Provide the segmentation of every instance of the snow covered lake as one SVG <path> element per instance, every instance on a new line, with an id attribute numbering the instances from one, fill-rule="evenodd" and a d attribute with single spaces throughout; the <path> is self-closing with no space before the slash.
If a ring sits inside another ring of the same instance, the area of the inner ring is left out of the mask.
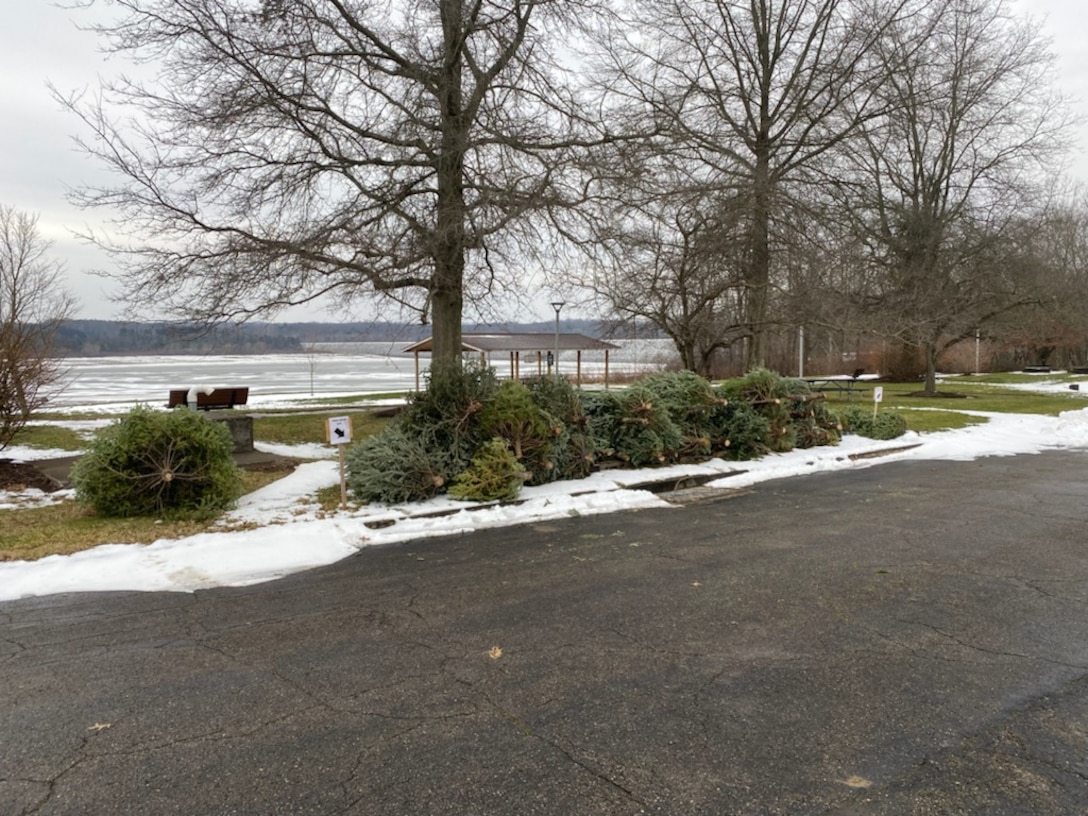
<path id="1" fill-rule="evenodd" d="M 225 387 L 249 387 L 250 405 L 257 406 L 293 399 L 402 392 L 416 388 L 416 372 L 414 356 L 400 352 L 407 343 L 370 343 L 316 344 L 310 353 L 293 354 L 177 356 L 145 356 L 66 358 L 63 389 L 50 400 L 51 408 L 67 410 L 124 405 L 135 403 L 165 404 L 170 390 L 200 386 Z M 644 340 L 623 342 L 621 348 L 610 355 L 610 372 L 621 373 L 659 370 L 670 357 L 670 341 Z M 584 377 L 604 376 L 604 358 L 588 352 L 583 354 L 582 371 Z M 575 363 L 573 352 L 560 354 L 560 372 L 574 374 Z M 490 361 L 502 378 L 510 375 L 509 360 L 498 355 Z M 425 370 L 430 357 L 420 356 L 420 367 Z M 527 367 L 523 359 L 523 374 Z"/>

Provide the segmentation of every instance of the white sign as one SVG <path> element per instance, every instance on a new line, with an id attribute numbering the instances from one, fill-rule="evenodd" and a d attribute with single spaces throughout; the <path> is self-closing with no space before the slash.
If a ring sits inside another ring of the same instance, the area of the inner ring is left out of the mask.
<path id="1" fill-rule="evenodd" d="M 873 399 L 876 404 L 882 402 L 883 396 L 883 388 L 879 386 L 873 388 Z"/>
<path id="2" fill-rule="evenodd" d="M 327 437 L 330 444 L 337 445 L 342 445 L 350 442 L 352 434 L 351 417 L 347 416 L 343 417 L 334 417 L 327 419 Z"/>

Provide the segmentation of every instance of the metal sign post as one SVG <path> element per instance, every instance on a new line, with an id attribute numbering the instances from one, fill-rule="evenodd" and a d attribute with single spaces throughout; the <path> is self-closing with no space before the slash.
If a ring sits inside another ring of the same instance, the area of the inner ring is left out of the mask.
<path id="1" fill-rule="evenodd" d="M 351 416 L 331 417 L 326 420 L 327 441 L 331 444 L 336 445 L 338 450 L 341 502 L 341 509 L 346 509 L 347 501 L 344 446 L 351 442 L 352 434 Z"/>

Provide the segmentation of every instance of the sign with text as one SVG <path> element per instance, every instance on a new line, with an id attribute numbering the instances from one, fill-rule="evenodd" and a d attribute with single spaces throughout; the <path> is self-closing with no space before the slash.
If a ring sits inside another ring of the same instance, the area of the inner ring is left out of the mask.
<path id="1" fill-rule="evenodd" d="M 339 445 L 346 444 L 351 441 L 352 434 L 351 417 L 347 416 L 344 417 L 334 417 L 328 418 L 326 422 L 327 430 L 327 438 L 330 444 Z"/>
<path id="2" fill-rule="evenodd" d="M 883 388 L 878 386 L 873 388 L 873 399 L 875 403 L 881 403 L 883 398 Z"/>

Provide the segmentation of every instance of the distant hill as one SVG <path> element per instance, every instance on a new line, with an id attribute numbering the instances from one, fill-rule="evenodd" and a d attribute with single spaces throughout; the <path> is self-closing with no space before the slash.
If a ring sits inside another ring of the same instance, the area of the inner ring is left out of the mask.
<path id="1" fill-rule="evenodd" d="M 75 319 L 64 322 L 57 335 L 57 351 L 60 356 L 98 356 L 148 354 L 247 354 L 303 352 L 308 343 L 394 341 L 412 342 L 430 337 L 430 327 L 413 324 L 377 322 L 331 323 L 250 323 L 202 329 L 164 322 L 107 321 Z M 465 332 L 550 332 L 556 327 L 552 320 L 532 323 L 497 323 L 466 326 Z M 578 332 L 597 337 L 611 336 L 601 321 L 577 320 L 561 320 L 561 331 Z M 654 336 L 640 330 L 639 337 Z"/>

